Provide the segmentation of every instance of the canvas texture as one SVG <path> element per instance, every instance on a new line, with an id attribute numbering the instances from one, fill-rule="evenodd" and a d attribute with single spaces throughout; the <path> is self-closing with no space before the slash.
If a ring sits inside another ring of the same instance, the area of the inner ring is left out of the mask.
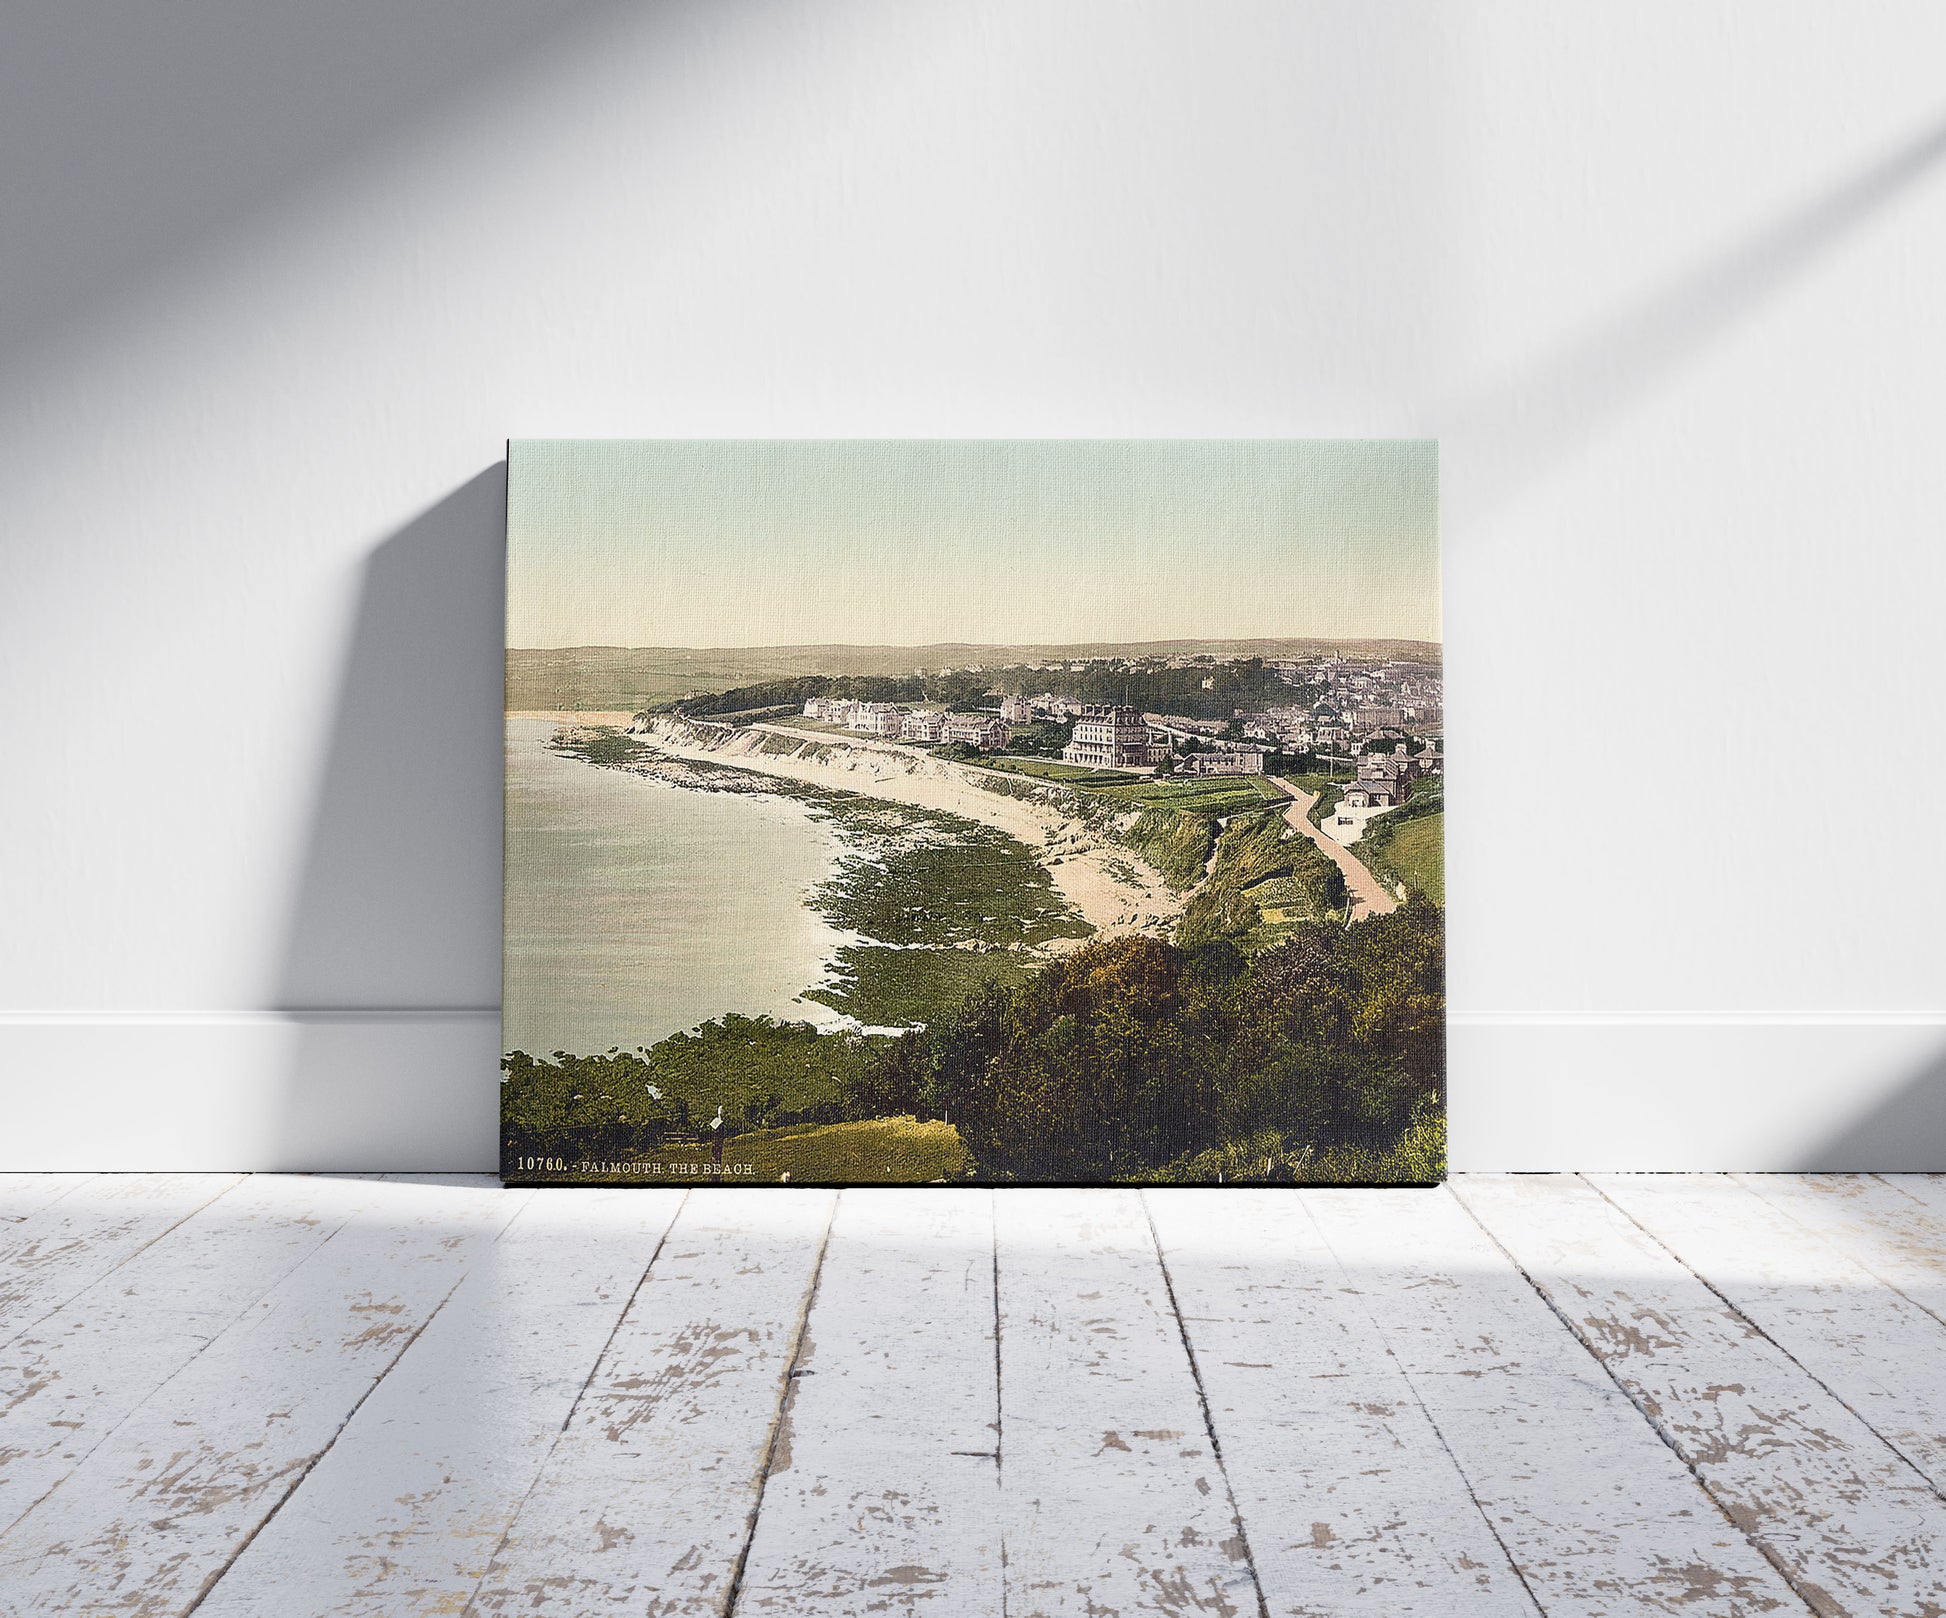
<path id="1" fill-rule="evenodd" d="M 1444 727 L 1435 444 L 1419 441 L 534 441 L 509 445 L 503 1176 L 512 1183 L 680 1185 L 1430 1183 L 1445 1176 Z"/>

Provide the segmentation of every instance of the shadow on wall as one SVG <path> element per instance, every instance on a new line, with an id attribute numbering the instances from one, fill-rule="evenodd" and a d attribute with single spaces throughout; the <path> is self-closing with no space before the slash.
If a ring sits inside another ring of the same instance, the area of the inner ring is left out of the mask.
<path id="1" fill-rule="evenodd" d="M 1455 402 L 1442 415 L 1442 440 L 1475 453 L 1449 456 L 1451 470 L 1472 466 L 1447 486 L 1466 490 L 1468 515 L 1482 517 L 1514 498 L 1641 401 L 1708 354 L 1716 344 L 1934 173 L 1946 158 L 1946 118 L 1930 123 L 1905 142 L 1782 214 L 1763 228 L 1606 317 L 1575 338 L 1494 387 Z"/>
<path id="2" fill-rule="evenodd" d="M 585 26 L 626 11 L 616 0 L 472 0 L 399 6 L 387 0 L 334 0 L 330 5 L 266 6 L 255 0 L 183 0 L 167 6 L 102 5 L 101 0 L 24 0 L 7 8 L 8 49 L 0 55 L 0 201 L 9 224 L 6 298 L 0 306 L 0 365 L 95 318 L 103 303 L 218 254 L 231 234 L 346 169 L 369 166 L 415 128 L 435 121 L 453 103 L 578 42 Z"/>
<path id="3" fill-rule="evenodd" d="M 501 462 L 473 477 L 381 544 L 368 559 L 291 916 L 275 1004 L 292 1019 L 292 1054 L 272 1149 L 280 1167 L 480 1169 L 492 1162 L 497 1094 L 503 726 L 505 465 Z"/>
<path id="4" fill-rule="evenodd" d="M 1946 1169 L 1946 1048 L 1925 1057 L 1887 1098 L 1802 1154 L 1788 1167 L 1800 1172 L 1940 1172 Z"/>

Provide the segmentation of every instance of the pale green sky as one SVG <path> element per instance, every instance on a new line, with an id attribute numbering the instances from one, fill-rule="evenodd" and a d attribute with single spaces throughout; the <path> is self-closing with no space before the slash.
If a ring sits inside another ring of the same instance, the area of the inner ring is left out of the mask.
<path id="1" fill-rule="evenodd" d="M 1440 639 L 1436 444 L 1422 440 L 782 441 L 530 440 L 510 446 L 508 644 L 721 647 L 806 644 L 1053 643 L 1208 638 L 1321 637 Z"/>

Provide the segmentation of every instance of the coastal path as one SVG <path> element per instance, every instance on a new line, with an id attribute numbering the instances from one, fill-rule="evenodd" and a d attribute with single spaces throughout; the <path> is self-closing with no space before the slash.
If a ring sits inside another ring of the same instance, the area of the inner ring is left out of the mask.
<path id="1" fill-rule="evenodd" d="M 1351 899 L 1351 920 L 1359 920 L 1368 915 L 1389 913 L 1398 907 L 1398 899 L 1351 851 L 1328 836 L 1308 819 L 1308 813 L 1317 798 L 1286 778 L 1272 777 L 1274 783 L 1290 795 L 1291 801 L 1284 812 L 1288 823 L 1315 843 L 1342 871 Z"/>

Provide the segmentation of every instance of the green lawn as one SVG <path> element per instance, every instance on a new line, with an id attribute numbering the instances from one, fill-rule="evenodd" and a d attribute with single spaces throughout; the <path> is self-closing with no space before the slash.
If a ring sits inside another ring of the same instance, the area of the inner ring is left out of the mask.
<path id="1" fill-rule="evenodd" d="M 954 1128 L 949 1124 L 906 1116 L 824 1125 L 801 1125 L 744 1134 L 725 1142 L 722 1176 L 696 1172 L 711 1161 L 708 1148 L 700 1145 L 668 1146 L 637 1158 L 638 1164 L 660 1164 L 675 1172 L 653 1177 L 635 1173 L 610 1177 L 632 1183 L 696 1183 L 706 1178 L 730 1185 L 776 1183 L 787 1175 L 793 1184 L 924 1183 L 967 1172 L 973 1165 Z"/>
<path id="2" fill-rule="evenodd" d="M 1120 771 L 1095 769 L 1090 767 L 1070 764 L 1059 760 L 1008 755 L 991 757 L 981 761 L 980 767 L 1002 772 L 1041 778 L 1081 787 L 1098 787 L 1139 784 L 1143 778 Z"/>
<path id="3" fill-rule="evenodd" d="M 1145 808 L 1169 808 L 1221 815 L 1283 801 L 1286 795 L 1266 777 L 1235 776 L 1231 777 L 1137 779 L 1125 785 L 1088 788 L 1098 796 L 1120 804 Z"/>
<path id="4" fill-rule="evenodd" d="M 1442 811 L 1388 825 L 1391 816 L 1382 816 L 1371 823 L 1352 851 L 1384 880 L 1404 882 L 1411 892 L 1424 893 L 1444 908 L 1444 872 L 1443 868 L 1444 818 Z"/>
<path id="5" fill-rule="evenodd" d="M 1224 814 L 1283 800 L 1284 794 L 1266 778 L 1248 776 L 1200 778 L 1158 777 L 1073 765 L 1059 761 L 1009 756 L 982 760 L 980 768 L 1060 782 L 1115 805 L 1139 808 L 1174 808 Z"/>

